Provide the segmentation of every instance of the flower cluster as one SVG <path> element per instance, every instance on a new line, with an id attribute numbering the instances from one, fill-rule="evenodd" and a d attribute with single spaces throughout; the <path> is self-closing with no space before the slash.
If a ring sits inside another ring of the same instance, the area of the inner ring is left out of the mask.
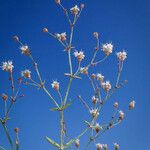
<path id="1" fill-rule="evenodd" d="M 59 89 L 59 82 L 55 81 L 53 81 L 51 85 L 53 89 L 55 89 L 57 92 Z"/>
<path id="2" fill-rule="evenodd" d="M 78 60 L 80 63 L 85 57 L 84 52 L 82 51 L 78 51 L 80 52 L 76 51 L 75 50 L 74 55 Z"/>
<path id="3" fill-rule="evenodd" d="M 22 54 L 29 55 L 30 55 L 30 51 L 28 46 L 26 45 L 22 45 L 20 48 L 20 49 L 22 53 Z"/>
<path id="4" fill-rule="evenodd" d="M 21 72 L 21 76 L 25 77 L 26 78 L 31 78 L 31 71 L 27 69 Z"/>
<path id="5" fill-rule="evenodd" d="M 87 75 L 88 73 L 88 68 L 84 67 L 81 67 L 80 70 L 81 73 Z"/>
<path id="6" fill-rule="evenodd" d="M 113 45 L 111 43 L 107 43 L 102 45 L 102 49 L 107 56 L 111 54 L 113 50 Z"/>
<path id="7" fill-rule="evenodd" d="M 103 82 L 102 85 L 102 86 L 106 91 L 107 92 L 111 89 L 111 85 L 109 81 L 105 81 L 107 82 Z"/>
<path id="8" fill-rule="evenodd" d="M 117 55 L 117 57 L 119 61 L 124 61 L 127 57 L 127 53 L 124 51 L 120 52 L 118 52 Z"/>
<path id="9" fill-rule="evenodd" d="M 107 150 L 108 147 L 107 144 L 103 144 L 100 143 L 96 144 L 96 146 L 97 150 L 103 150 L 101 149 Z"/>
<path id="10" fill-rule="evenodd" d="M 98 109 L 96 108 L 90 110 L 90 114 L 95 118 L 99 115 Z"/>
<path id="11" fill-rule="evenodd" d="M 104 78 L 104 76 L 102 74 L 98 73 L 97 76 L 97 80 L 100 80 L 98 81 L 103 82 Z"/>
<path id="12" fill-rule="evenodd" d="M 78 6 L 76 5 L 70 9 L 71 13 L 75 15 L 77 15 L 78 14 L 80 10 Z"/>
<path id="13" fill-rule="evenodd" d="M 8 62 L 3 62 L 2 64 L 2 68 L 1 66 L 2 70 L 9 72 L 10 73 L 11 73 L 13 69 L 14 68 L 13 63 L 12 61 L 6 61 Z"/>
<path id="14" fill-rule="evenodd" d="M 56 37 L 58 40 L 64 42 L 62 41 L 66 41 L 66 35 L 67 37 L 66 32 L 61 33 L 59 34 L 60 33 L 56 33 Z"/>

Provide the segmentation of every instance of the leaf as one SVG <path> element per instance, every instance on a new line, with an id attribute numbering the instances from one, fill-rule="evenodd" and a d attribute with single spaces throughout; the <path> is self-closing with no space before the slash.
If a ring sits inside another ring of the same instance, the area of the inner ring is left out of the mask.
<path id="1" fill-rule="evenodd" d="M 60 110 L 60 108 L 58 107 L 54 107 L 56 108 L 52 108 L 49 110 L 54 111 Z"/>
<path id="2" fill-rule="evenodd" d="M 46 137 L 46 140 L 55 147 L 60 148 L 60 145 L 48 137 Z"/>

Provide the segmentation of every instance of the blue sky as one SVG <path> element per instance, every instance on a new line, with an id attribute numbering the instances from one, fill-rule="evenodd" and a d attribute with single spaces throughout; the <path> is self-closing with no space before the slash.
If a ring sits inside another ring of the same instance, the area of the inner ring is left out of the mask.
<path id="1" fill-rule="evenodd" d="M 149 107 L 150 103 L 148 97 L 149 88 L 150 58 L 149 60 L 150 53 L 148 48 L 150 33 L 150 1 L 146 0 L 128 0 L 124 1 L 118 0 L 86 0 L 80 1 L 70 0 L 66 1 L 64 0 L 63 5 L 69 8 L 80 2 L 85 3 L 85 9 L 82 14 L 76 27 L 73 42 L 77 49 L 81 49 L 85 52 L 86 58 L 83 63 L 83 66 L 89 59 L 93 52 L 95 41 L 92 36 L 93 31 L 98 31 L 100 34 L 101 43 L 110 42 L 114 43 L 114 52 L 108 60 L 90 71 L 95 73 L 102 72 L 113 84 L 116 76 L 117 62 L 115 52 L 125 49 L 128 53 L 128 57 L 123 70 L 121 80 L 129 79 L 129 83 L 124 87 L 115 93 L 102 111 L 99 123 L 106 122 L 110 118 L 112 111 L 112 106 L 114 101 L 118 100 L 122 109 L 126 110 L 129 102 L 133 99 L 136 101 L 136 109 L 129 113 L 126 119 L 118 126 L 104 134 L 97 142 L 107 143 L 111 150 L 113 142 L 119 142 L 121 150 L 140 150 L 149 148 L 149 129 L 150 123 L 148 115 L 150 111 Z M 26 68 L 33 69 L 32 65 L 27 57 L 21 55 L 17 45 L 12 39 L 12 35 L 18 35 L 25 43 L 29 45 L 34 56 L 40 65 L 40 69 L 42 76 L 47 82 L 47 87 L 55 94 L 51 89 L 50 84 L 53 79 L 57 79 L 60 83 L 61 92 L 64 93 L 66 88 L 68 79 L 64 77 L 64 73 L 69 71 L 66 53 L 63 50 L 62 46 L 55 40 L 42 33 L 42 28 L 47 27 L 50 32 L 69 32 L 68 24 L 64 15 L 59 7 L 55 4 L 53 0 L 0 0 L 0 16 L 1 20 L 0 27 L 0 62 L 8 60 L 13 60 L 15 68 L 14 67 L 15 78 L 19 77 L 20 71 Z M 19 136 L 21 145 L 20 150 L 28 150 L 35 149 L 40 150 L 53 149 L 45 140 L 46 135 L 58 141 L 59 134 L 58 130 L 59 126 L 58 124 L 59 114 L 49 111 L 53 106 L 48 97 L 41 90 L 37 90 L 32 87 L 23 86 L 21 92 L 25 94 L 25 98 L 17 102 L 11 113 L 12 120 L 9 123 L 9 130 L 14 137 L 13 128 L 17 126 L 21 129 Z M 76 97 L 79 94 L 83 96 L 89 104 L 92 94 L 92 90 L 87 79 L 84 76 L 82 81 L 74 80 L 69 97 L 74 101 L 72 106 L 65 113 L 69 136 L 74 137 L 85 127 L 83 120 L 89 118 L 88 114 Z M 0 93 L 9 93 L 8 73 L 0 71 Z M 6 138 L 1 127 L 0 128 L 1 133 L 0 140 L 0 145 L 5 146 L 9 150 Z M 84 136 L 81 140 L 81 149 L 83 149 L 88 136 Z M 3 103 L 1 100 L 0 105 L 0 113 L 3 113 Z M 91 145 L 89 149 L 95 149 L 94 144 Z M 77 62 L 73 57 L 74 68 Z M 102 58 L 102 52 L 97 56 Z M 33 70 L 32 75 L 36 78 Z"/>

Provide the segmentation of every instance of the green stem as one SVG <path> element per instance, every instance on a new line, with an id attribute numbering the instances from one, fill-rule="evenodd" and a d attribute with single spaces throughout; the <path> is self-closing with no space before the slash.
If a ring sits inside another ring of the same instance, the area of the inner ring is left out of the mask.
<path id="1" fill-rule="evenodd" d="M 64 116 L 64 112 L 62 111 L 60 111 L 60 146 L 61 150 L 63 150 L 63 128 Z"/>

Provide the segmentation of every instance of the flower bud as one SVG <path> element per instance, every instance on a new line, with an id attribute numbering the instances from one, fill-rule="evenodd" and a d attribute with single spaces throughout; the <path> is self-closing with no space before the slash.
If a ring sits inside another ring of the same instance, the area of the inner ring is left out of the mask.
<path id="1" fill-rule="evenodd" d="M 43 28 L 43 32 L 46 33 L 48 33 L 48 29 L 47 28 Z"/>
<path id="2" fill-rule="evenodd" d="M 59 4 L 62 2 L 59 0 L 55 0 L 56 3 Z"/>
<path id="3" fill-rule="evenodd" d="M 18 42 L 19 41 L 19 37 L 17 36 L 13 36 L 13 39 Z"/>
<path id="4" fill-rule="evenodd" d="M 16 134 L 19 132 L 19 128 L 17 126 L 14 130 Z"/>
<path id="5" fill-rule="evenodd" d="M 7 101 L 8 97 L 7 95 L 3 93 L 2 95 L 2 99 L 5 101 Z"/>
<path id="6" fill-rule="evenodd" d="M 74 143 L 77 149 L 78 147 L 79 149 L 80 144 L 80 140 L 78 139 L 76 139 Z"/>
<path id="7" fill-rule="evenodd" d="M 107 144 L 104 144 L 103 146 L 104 150 L 108 150 L 108 148 Z"/>
<path id="8" fill-rule="evenodd" d="M 116 108 L 118 108 L 119 105 L 118 102 L 115 102 L 113 106 Z"/>
<path id="9" fill-rule="evenodd" d="M 120 110 L 119 113 L 119 119 L 122 120 L 124 119 L 124 112 Z"/>
<path id="10" fill-rule="evenodd" d="M 114 142 L 115 150 L 119 150 L 119 146 L 116 142 L 115 144 Z"/>
<path id="11" fill-rule="evenodd" d="M 135 101 L 131 101 L 129 104 L 129 110 L 131 110 L 135 108 Z"/>
<path id="12" fill-rule="evenodd" d="M 103 145 L 99 143 L 97 144 L 96 145 L 97 150 L 102 150 L 103 149 Z"/>
<path id="13" fill-rule="evenodd" d="M 96 133 L 98 133 L 99 132 L 101 128 L 99 124 L 100 123 L 96 123 L 95 128 Z"/>
<path id="14" fill-rule="evenodd" d="M 98 38 L 99 36 L 98 32 L 94 32 L 93 35 L 95 38 Z"/>
<path id="15" fill-rule="evenodd" d="M 80 4 L 80 8 L 82 9 L 86 6 L 84 4 Z"/>
<path id="16" fill-rule="evenodd" d="M 91 77 L 94 79 L 96 79 L 97 75 L 96 77 L 96 74 L 92 74 Z"/>

